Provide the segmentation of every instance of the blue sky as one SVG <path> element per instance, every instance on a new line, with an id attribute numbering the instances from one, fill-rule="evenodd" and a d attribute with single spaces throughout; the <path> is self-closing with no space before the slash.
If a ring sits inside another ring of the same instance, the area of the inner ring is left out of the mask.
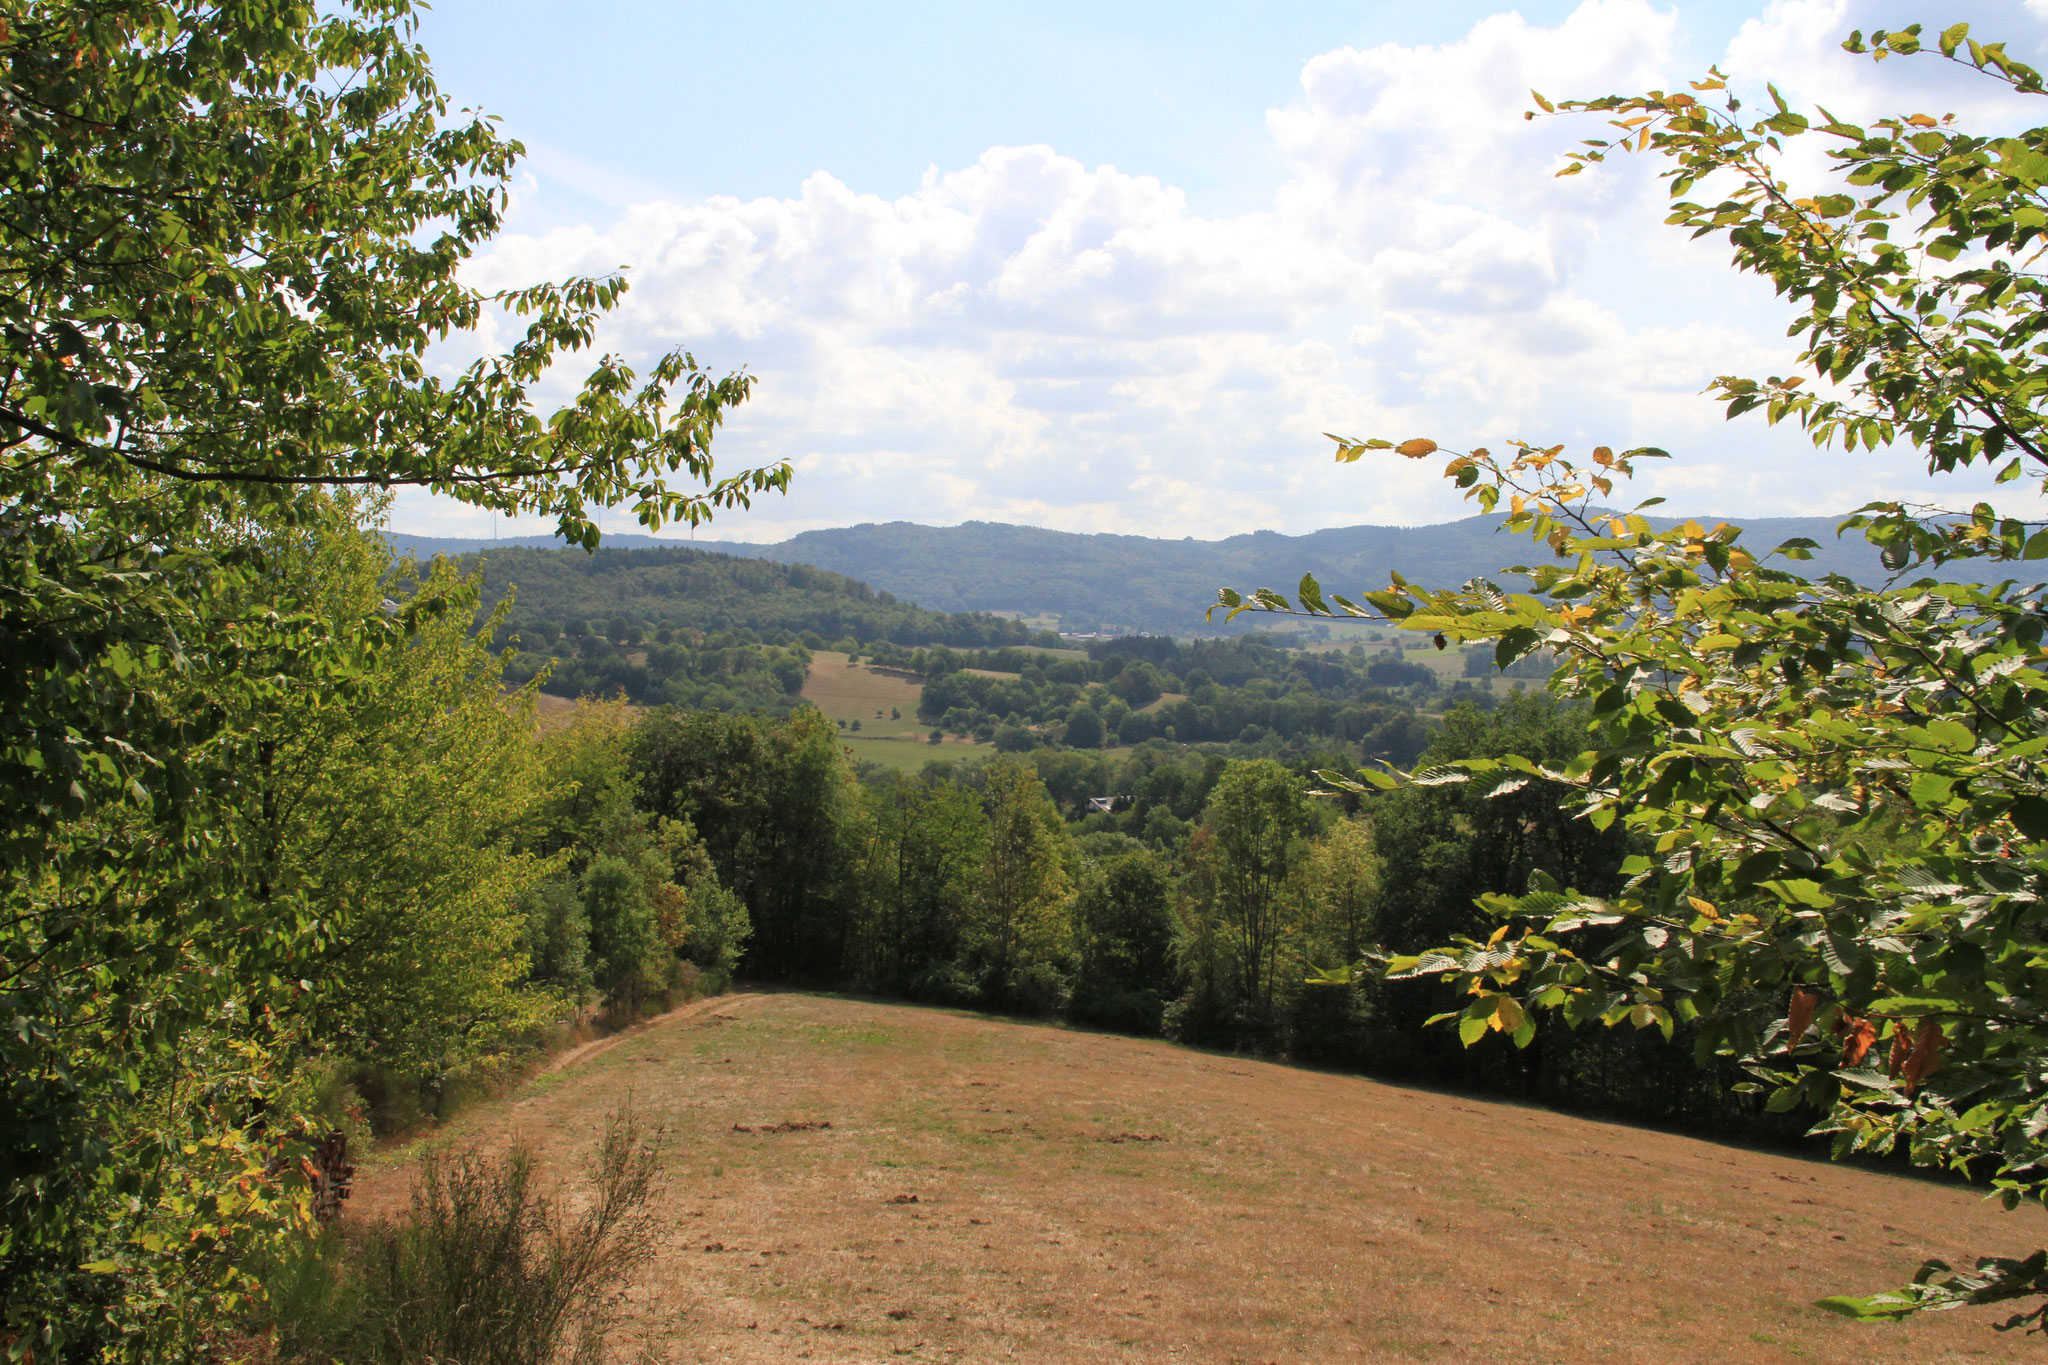
<path id="1" fill-rule="evenodd" d="M 1331 3 L 899 4 L 895 5 L 630 3 L 570 7 L 555 0 L 437 0 L 421 30 L 444 90 L 502 117 L 552 191 L 526 225 L 604 214 L 648 197 L 789 196 L 812 171 L 827 170 L 859 191 L 894 197 L 914 190 L 927 167 L 969 165 L 991 146 L 1046 143 L 1079 160 L 1157 176 L 1186 191 L 1198 211 L 1229 212 L 1271 196 L 1284 171 L 1264 128 L 1264 112 L 1298 97 L 1304 63 L 1337 47 L 1442 42 L 1506 7 L 1496 4 Z M 1683 27 L 1701 47 L 1721 47 L 1739 26 L 1747 7 L 1713 4 L 1680 14 Z M 1553 1 L 1513 7 L 1533 22 L 1558 22 L 1577 6 Z"/>
<path id="2" fill-rule="evenodd" d="M 698 535 L 759 540 L 860 520 L 987 520 L 1165 535 L 1444 520 L 1463 506 L 1418 466 L 1334 469 L 1319 432 L 1663 445 L 1681 456 L 1646 487 L 1687 512 L 1732 515 L 1835 511 L 1879 495 L 1927 493 L 1909 456 L 1823 454 L 1751 422 L 1727 426 L 1696 391 L 1716 372 L 1764 373 L 1788 360 L 1783 313 L 1760 286 L 1731 276 L 1720 248 L 1672 239 L 1648 165 L 1620 165 L 1564 183 L 1550 177 L 1558 151 L 1596 128 L 1520 120 L 1530 84 L 1556 95 L 1675 85 L 1710 62 L 1853 114 L 1954 107 L 1984 123 L 2030 114 L 1931 68 L 1869 70 L 1833 50 L 1848 28 L 1906 21 L 1913 7 L 1851 0 L 1655 5 L 1639 0 L 1490 4 L 710 5 L 440 0 L 421 26 L 444 90 L 497 116 L 529 149 L 508 231 L 472 272 L 488 287 L 625 268 L 635 287 L 604 343 L 632 358 L 684 344 L 718 367 L 749 367 L 761 384 L 718 441 L 721 461 L 793 460 L 794 490 Z M 2039 56 L 2048 2 L 1954 6 L 1983 32 Z M 490 535 L 490 520 L 420 495 L 399 500 L 398 529 Z"/>

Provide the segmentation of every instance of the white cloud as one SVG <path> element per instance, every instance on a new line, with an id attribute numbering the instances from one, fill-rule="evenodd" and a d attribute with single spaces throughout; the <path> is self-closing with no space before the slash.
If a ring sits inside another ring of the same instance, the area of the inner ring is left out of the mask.
<path id="1" fill-rule="evenodd" d="M 854 521 L 988 519 L 1171 536 L 1445 519 L 1466 509 L 1431 469 L 1409 462 L 1336 471 L 1321 433 L 1431 435 L 1448 445 L 1529 440 L 1664 446 L 1685 457 L 1645 487 L 1697 513 L 1831 511 L 1918 483 L 1908 458 L 1816 454 L 1796 434 L 1723 423 L 1699 391 L 1715 373 L 1782 370 L 1792 355 L 1767 287 L 1731 276 L 1722 245 L 1686 242 L 1664 226 L 1657 166 L 1625 157 L 1566 181 L 1553 177 L 1561 152 L 1601 128 L 1585 118 L 1523 120 L 1531 86 L 1557 97 L 1672 87 L 1721 55 L 1681 52 L 1678 12 L 1639 0 L 1588 0 L 1554 28 L 1500 13 L 1444 45 L 1333 50 L 1306 63 L 1300 99 L 1267 118 L 1288 178 L 1270 204 L 1235 216 L 1202 216 L 1169 184 L 1116 166 L 1087 167 L 1047 146 L 998 147 L 894 200 L 861 193 L 821 170 L 793 198 L 636 204 L 612 222 L 502 239 L 472 272 L 488 288 L 628 266 L 634 284 L 603 345 L 631 357 L 684 345 L 712 365 L 749 367 L 761 385 L 717 442 L 724 465 L 790 458 L 798 468 L 793 494 L 721 523 L 716 534 L 758 540 Z M 1905 90 L 1915 101 L 1949 92 L 1950 74 L 1913 72 L 1907 85 L 1833 50 L 1843 32 L 1887 8 L 1841 0 L 1777 0 L 1740 30 L 1724 60 L 1744 80 L 1778 79 L 1790 96 L 1836 100 L 1855 118 Z M 412 499 L 401 523 L 422 527 L 438 514 Z"/>

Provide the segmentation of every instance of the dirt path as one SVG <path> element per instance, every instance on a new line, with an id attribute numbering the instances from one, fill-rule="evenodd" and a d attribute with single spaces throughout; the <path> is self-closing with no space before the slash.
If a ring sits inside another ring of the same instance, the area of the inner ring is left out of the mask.
<path id="1" fill-rule="evenodd" d="M 732 1008 L 762 997 L 751 992 L 705 998 L 677 1008 L 646 1023 L 569 1049 L 550 1061 L 538 1074 L 543 1076 L 562 1071 L 591 1059 L 620 1044 L 713 1012 L 728 1012 Z"/>
<path id="2" fill-rule="evenodd" d="M 674 1231 L 629 1301 L 617 1362 L 1246 1362 L 1394 1361 L 1841 1362 L 1874 1365 L 2038 1358 L 2040 1343 L 1993 1333 L 1994 1313 L 1955 1312 L 1888 1328 L 1851 1324 L 1809 1307 L 1818 1295 L 1896 1285 L 1930 1254 L 1955 1259 L 2040 1245 L 2048 1226 L 2027 1211 L 2006 1215 L 1964 1190 L 1343 1077 L 1191 1052 L 1158 1043 L 1008 1023 L 955 1013 L 780 993 L 722 997 L 588 1049 L 504 1103 L 478 1108 L 455 1125 L 457 1139 L 495 1147 L 518 1134 L 566 1177 L 584 1157 L 606 1113 L 629 1100 L 675 1135 L 659 1218 Z M 354 1215 L 401 1205 L 404 1164 L 385 1161 L 363 1175 Z"/>

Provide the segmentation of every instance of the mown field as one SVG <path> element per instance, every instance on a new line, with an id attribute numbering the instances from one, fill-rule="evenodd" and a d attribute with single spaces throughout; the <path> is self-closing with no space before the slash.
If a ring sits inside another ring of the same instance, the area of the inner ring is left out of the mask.
<path id="1" fill-rule="evenodd" d="M 950 737 L 937 746 L 928 744 L 929 726 L 920 724 L 915 717 L 923 683 L 902 671 L 849 663 L 844 652 L 814 651 L 802 697 L 832 719 L 848 724 L 841 736 L 857 761 L 874 762 L 908 773 L 919 772 L 927 761 L 943 757 L 965 758 L 992 753 L 994 748 Z M 850 729 L 854 720 L 861 723 L 858 733 Z"/>
<path id="2" fill-rule="evenodd" d="M 912 736 L 922 740 L 929 727 L 918 725 L 916 711 L 923 684 L 911 675 L 898 670 L 877 668 L 863 663 L 850 664 L 846 653 L 814 650 L 802 696 L 831 719 L 862 722 L 862 734 L 872 738 Z M 900 714 L 890 717 L 892 709 Z"/>
<path id="3" fill-rule="evenodd" d="M 1855 1362 L 1870 1365 L 2037 1358 L 2039 1342 L 1994 1333 L 1991 1313 L 1954 1312 L 1885 1328 L 1847 1323 L 1810 1306 L 1820 1294 L 1900 1283 L 1921 1260 L 2038 1245 L 2038 1219 L 1999 1211 L 1965 1189 L 1171 1046 L 954 1013 L 793 993 L 724 996 L 594 1047 L 503 1102 L 473 1110 L 453 1126 L 452 1140 L 497 1148 L 520 1135 L 556 1175 L 575 1171 L 607 1113 L 629 1103 L 668 1126 L 671 1148 L 659 1255 L 627 1295 L 614 1361 L 1245 1362 Z M 402 1208 L 410 1170 L 401 1152 L 366 1167 L 351 1218 Z"/>

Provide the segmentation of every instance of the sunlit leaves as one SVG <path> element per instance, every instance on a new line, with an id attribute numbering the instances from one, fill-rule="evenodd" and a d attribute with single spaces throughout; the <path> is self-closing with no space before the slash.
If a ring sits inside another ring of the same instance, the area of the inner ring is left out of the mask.
<path id="1" fill-rule="evenodd" d="M 1453 590 L 1394 581 L 1360 599 L 1393 624 L 1459 641 L 1493 641 L 1498 663 L 1547 647 L 1559 662 L 1551 687 L 1586 704 L 1586 752 L 1559 770 L 1513 760 L 1468 761 L 1416 774 L 1362 773 L 1351 788 L 1364 795 L 1402 784 L 1540 782 L 1599 829 L 1622 826 L 1637 843 L 1621 894 L 1599 902 L 1537 879 L 1524 894 L 1481 899 L 1501 931 L 1383 963 L 1390 977 L 1440 977 L 1463 1002 L 1442 1020 L 1472 1045 L 1548 1011 L 1569 1025 L 1645 1029 L 1690 1019 L 1699 1051 L 1742 1059 L 1771 1111 L 1815 1113 L 1841 1153 L 1895 1150 L 1987 1183 L 2008 1200 L 2048 1201 L 2048 915 L 2048 588 L 2034 581 L 2048 530 L 1983 503 L 1954 514 L 1894 502 L 1866 506 L 1840 526 L 1878 548 L 1887 581 L 1799 577 L 1811 541 L 1753 550 L 1732 525 L 1659 524 L 1610 502 L 1636 461 L 1665 454 L 1514 443 L 1504 452 L 1452 452 L 1444 476 L 1530 545 L 1515 591 L 1479 579 Z M 1712 387 L 1729 412 L 1800 423 L 1818 443 L 1914 445 L 1936 471 L 1985 462 L 2001 481 L 2048 474 L 2048 354 L 2042 336 L 2048 280 L 2032 271 L 2048 238 L 2048 128 L 1984 138 L 1920 111 L 1861 127 L 1791 109 L 1775 90 L 1763 119 L 1744 123 L 1718 72 L 1694 87 L 1717 105 L 1663 92 L 1541 106 L 1610 116 L 1617 136 L 1587 142 L 1568 173 L 1624 148 L 1666 158 L 1675 226 L 1728 239 L 1738 267 L 1764 276 L 1794 307 L 1804 375 L 1720 378 Z M 1905 1291 L 1828 1305 L 1869 1317 L 2048 1293 L 2041 1255 L 1957 1275 L 1935 1266 Z M 2035 95 L 2041 76 L 1957 26 L 1940 34 L 1935 55 Z M 1785 150 L 1800 137 L 1829 146 L 1839 181 L 1807 196 L 1783 184 Z M 1923 52 L 1918 28 L 1851 37 L 1849 49 L 1883 59 Z M 1329 614 L 1322 588 L 1293 602 L 1269 591 L 1235 599 L 1241 608 Z M 1374 452 L 1437 453 L 1433 443 L 1335 437 L 1341 462 Z M 1713 204 L 1683 198 L 1709 181 L 1725 189 Z M 1973 560 L 1988 583 L 1958 581 Z"/>
<path id="2" fill-rule="evenodd" d="M 435 87 L 407 1 L 0 0 L 0 501 L 0 1011 L 8 1122 L 0 1126 L 0 1349 L 41 1360 L 101 1355 L 66 1331 L 105 1331 L 107 1352 L 170 1360 L 199 1328 L 193 1304 L 231 1307 L 242 1277 L 237 1240 L 259 1213 L 290 1221 L 288 1176 L 248 1183 L 244 1148 L 261 1142 L 260 1173 L 290 1135 L 289 1110 L 272 1106 L 304 957 L 329 949 L 342 929 L 291 886 L 277 852 L 240 817 L 276 794 L 276 718 L 288 709 L 343 707 L 446 601 L 429 592 L 379 613 L 342 613 L 284 565 L 365 509 L 331 491 L 419 486 L 483 507 L 542 516 L 575 543 L 595 544 L 594 509 L 625 504 L 645 526 L 698 520 L 786 484 L 786 466 L 720 473 L 709 443 L 752 380 L 712 372 L 681 350 L 640 364 L 586 353 L 625 286 L 621 277 L 542 282 L 487 295 L 462 279 L 464 263 L 498 228 L 519 149 L 487 117 L 454 109 Z M 465 368 L 443 367 L 434 346 L 486 326 L 508 340 Z"/>

